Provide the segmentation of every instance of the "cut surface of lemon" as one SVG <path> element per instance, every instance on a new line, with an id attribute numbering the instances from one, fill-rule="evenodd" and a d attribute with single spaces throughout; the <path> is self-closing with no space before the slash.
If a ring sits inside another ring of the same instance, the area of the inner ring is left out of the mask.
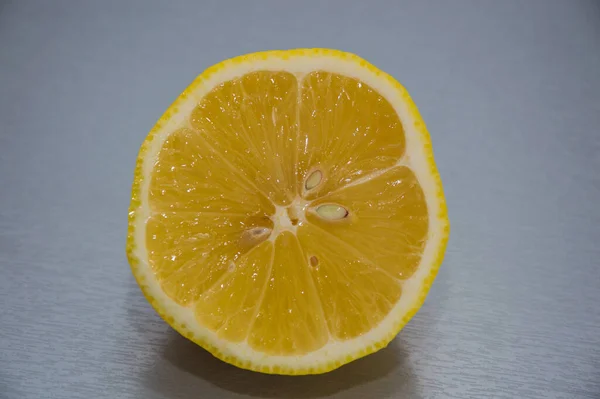
<path id="1" fill-rule="evenodd" d="M 397 81 L 355 55 L 332 50 L 308 49 L 257 53 L 231 59 L 205 70 L 180 96 L 157 123 L 143 143 L 137 159 L 129 217 L 127 252 L 134 276 L 153 307 L 175 329 L 222 360 L 243 368 L 275 374 L 310 374 L 326 372 L 386 346 L 421 306 L 442 260 L 449 231 L 445 202 L 426 127 L 409 95 Z"/>

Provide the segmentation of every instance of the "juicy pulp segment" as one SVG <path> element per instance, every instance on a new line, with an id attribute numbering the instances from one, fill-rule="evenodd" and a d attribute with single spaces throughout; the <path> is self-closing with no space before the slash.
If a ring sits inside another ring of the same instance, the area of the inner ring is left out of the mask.
<path id="1" fill-rule="evenodd" d="M 239 214 L 271 214 L 275 209 L 272 203 L 260 192 L 253 187 L 235 170 L 224 165 L 223 157 L 206 145 L 205 140 L 198 132 L 184 127 L 172 133 L 164 142 L 155 165 L 150 186 L 149 203 L 153 211 L 234 213 Z"/>
<path id="2" fill-rule="evenodd" d="M 325 175 L 323 183 L 307 194 L 307 198 L 312 199 L 336 189 L 373 172 L 394 165 L 404 153 L 405 147 L 404 131 L 397 114 L 389 102 L 369 86 L 356 79 L 328 72 L 316 71 L 303 76 L 299 114 L 298 165 L 299 186 L 314 168 L 322 170 Z"/>
<path id="3" fill-rule="evenodd" d="M 305 253 L 319 263 L 310 269 L 319 295 L 327 322 L 329 331 L 335 339 L 342 340 L 356 337 L 370 330 L 385 317 L 400 297 L 401 291 L 400 283 L 356 251 L 348 244 L 326 231 L 308 224 L 298 229 L 298 238 Z"/>
<path id="4" fill-rule="evenodd" d="M 264 223 L 262 218 L 253 218 L 240 215 L 226 215 L 185 212 L 171 212 L 167 213 L 157 213 L 151 216 L 147 223 L 146 241 L 149 263 L 163 289 L 173 300 L 182 305 L 194 304 L 205 291 L 215 284 L 215 282 L 227 272 L 232 262 L 236 261 L 245 252 L 238 244 L 241 234 L 248 229 Z"/>
<path id="5" fill-rule="evenodd" d="M 349 210 L 349 218 L 338 223 L 329 223 L 311 212 L 307 214 L 309 222 L 329 232 L 354 249 L 372 263 L 399 279 L 407 279 L 417 270 L 426 241 L 428 230 L 428 217 L 424 194 L 413 173 L 409 168 L 400 166 L 392 169 L 364 183 L 347 187 L 316 200 L 311 206 L 316 208 L 323 203 L 333 203 L 341 205 Z"/>
<path id="6" fill-rule="evenodd" d="M 304 255 L 296 237 L 292 233 L 285 231 L 276 238 L 274 257 L 270 274 L 255 322 L 248 338 L 249 345 L 255 349 L 265 353 L 277 355 L 291 355 L 308 353 L 322 347 L 329 339 L 326 322 L 318 294 L 314 286 L 308 265 L 308 260 Z"/>
<path id="7" fill-rule="evenodd" d="M 296 195 L 296 176 L 295 163 L 297 128 L 298 86 L 296 77 L 292 74 L 285 72 L 260 71 L 247 74 L 238 79 L 228 81 L 218 86 L 205 96 L 192 113 L 190 120 L 192 127 L 198 131 L 209 144 L 222 154 L 226 155 L 232 166 L 264 191 L 273 202 L 284 205 L 290 203 Z"/>
<path id="8" fill-rule="evenodd" d="M 194 305 L 196 317 L 207 327 L 215 332 L 221 337 L 229 341 L 236 342 L 242 341 L 246 338 L 256 316 L 259 302 L 270 274 L 270 265 L 273 259 L 273 246 L 271 242 L 264 242 L 254 248 L 235 263 L 235 269 L 227 274 L 210 289 L 204 293 Z"/>

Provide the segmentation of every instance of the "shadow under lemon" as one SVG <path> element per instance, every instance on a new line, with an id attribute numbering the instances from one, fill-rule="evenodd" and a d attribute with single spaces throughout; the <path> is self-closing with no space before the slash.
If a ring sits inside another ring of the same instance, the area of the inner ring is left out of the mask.
<path id="1" fill-rule="evenodd" d="M 378 352 L 350 363 L 326 374 L 302 376 L 290 376 L 268 375 L 241 369 L 223 362 L 192 342 L 172 330 L 167 334 L 167 341 L 161 359 L 157 359 L 149 375 L 148 384 L 152 385 L 152 390 L 170 397 L 176 389 L 178 398 L 201 398 L 211 393 L 206 390 L 224 391 L 263 398 L 323 398 L 343 392 L 343 398 L 388 397 L 393 393 L 395 397 L 418 397 L 413 374 L 408 360 L 408 356 L 397 340 Z M 169 375 L 176 374 L 174 369 L 187 375 L 183 378 L 178 376 L 177 388 L 164 384 Z M 207 388 L 207 383 L 214 386 Z"/>

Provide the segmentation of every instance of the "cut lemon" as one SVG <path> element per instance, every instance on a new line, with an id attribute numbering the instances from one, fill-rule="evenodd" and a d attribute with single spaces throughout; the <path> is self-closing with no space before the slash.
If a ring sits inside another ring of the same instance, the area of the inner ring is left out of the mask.
<path id="1" fill-rule="evenodd" d="M 134 275 L 150 303 L 173 328 L 224 361 L 246 369 L 279 374 L 308 374 L 325 372 L 385 347 L 421 306 L 443 258 L 449 227 L 441 182 L 435 166 L 428 132 L 408 93 L 396 80 L 354 55 L 333 50 L 313 49 L 257 53 L 230 59 L 206 70 L 186 89 L 152 129 L 138 155 L 130 207 L 127 252 Z"/>

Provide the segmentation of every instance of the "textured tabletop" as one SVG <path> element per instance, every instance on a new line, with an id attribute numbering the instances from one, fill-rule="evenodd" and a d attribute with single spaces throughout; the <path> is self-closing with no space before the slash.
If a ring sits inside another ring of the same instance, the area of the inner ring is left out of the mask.
<path id="1" fill-rule="evenodd" d="M 443 1 L 171 1 L 0 1 L 0 399 L 83 398 L 457 398 L 600 398 L 600 45 L 600 2 L 567 0 Z M 290 377 L 260 375 L 226 365 L 170 330 L 144 299 L 129 270 L 124 251 L 130 188 L 137 149 L 157 118 L 200 71 L 225 58 L 260 50 L 301 47 L 329 47 L 357 53 L 397 78 L 409 89 L 429 128 L 446 193 L 452 230 L 445 261 L 423 308 L 387 349 L 322 376 Z"/>

